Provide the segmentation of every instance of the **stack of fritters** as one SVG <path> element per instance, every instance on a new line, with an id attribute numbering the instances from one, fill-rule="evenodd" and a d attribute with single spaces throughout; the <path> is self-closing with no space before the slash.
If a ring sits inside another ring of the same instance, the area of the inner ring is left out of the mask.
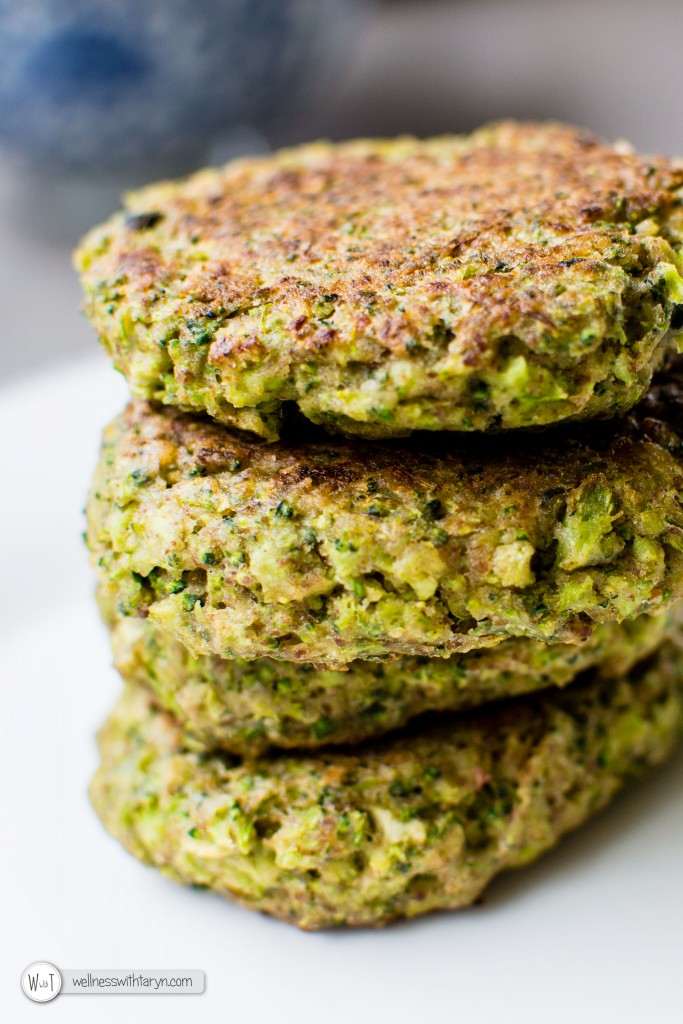
<path id="1" fill-rule="evenodd" d="M 310 145 L 145 189 L 129 197 L 126 211 L 87 236 L 77 256 L 93 322 L 136 397 L 106 432 L 88 508 L 88 540 L 98 577 L 99 598 L 127 693 L 101 733 L 102 765 L 92 785 L 92 800 L 106 827 L 136 855 L 177 879 L 214 888 L 307 928 L 366 923 L 470 903 L 499 869 L 528 862 L 605 803 L 625 781 L 670 752 L 683 725 L 683 657 L 679 649 L 683 576 L 683 376 L 673 360 L 683 321 L 683 170 L 663 159 L 645 159 L 564 126 L 503 123 L 464 137 Z"/>

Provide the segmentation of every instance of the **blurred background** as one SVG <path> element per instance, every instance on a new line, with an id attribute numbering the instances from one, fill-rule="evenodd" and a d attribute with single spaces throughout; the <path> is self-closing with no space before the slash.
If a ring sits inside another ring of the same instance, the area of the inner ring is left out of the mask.
<path id="1" fill-rule="evenodd" d="M 627 138 L 642 150 L 683 155 L 679 70 L 683 39 L 681 0 L 280 0 L 0 0 L 0 298 L 3 314 L 0 338 L 0 381 L 8 382 L 95 349 L 95 335 L 79 313 L 80 291 L 70 266 L 70 251 L 83 230 L 116 208 L 120 192 L 148 180 L 184 173 L 194 167 L 311 138 L 466 131 L 493 117 L 558 118 L 590 127 L 610 139 Z"/>

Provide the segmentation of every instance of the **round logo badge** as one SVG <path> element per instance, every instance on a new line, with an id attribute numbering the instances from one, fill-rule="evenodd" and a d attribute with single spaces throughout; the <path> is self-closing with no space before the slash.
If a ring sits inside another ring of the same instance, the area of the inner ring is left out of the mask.
<path id="1" fill-rule="evenodd" d="M 62 984 L 62 978 L 57 968 L 52 964 L 45 962 L 37 962 L 32 964 L 23 972 L 21 982 L 23 991 L 30 1000 L 38 1002 L 46 1002 L 55 998 L 60 991 Z"/>

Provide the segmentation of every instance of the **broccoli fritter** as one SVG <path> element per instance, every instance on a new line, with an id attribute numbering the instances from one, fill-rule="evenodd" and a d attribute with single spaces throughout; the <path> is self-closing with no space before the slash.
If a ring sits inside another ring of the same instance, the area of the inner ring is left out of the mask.
<path id="1" fill-rule="evenodd" d="M 662 612 L 683 595 L 683 471 L 678 434 L 680 379 L 673 373 L 659 399 L 657 390 L 626 420 L 545 435 L 537 446 L 520 437 L 435 435 L 399 443 L 319 441 L 288 445 L 251 442 L 207 420 L 140 402 L 133 403 L 106 431 L 88 507 L 88 540 L 98 575 L 103 605 L 117 615 L 145 617 L 183 642 L 193 654 L 250 659 L 265 657 L 337 667 L 389 655 L 443 657 L 520 636 L 546 643 L 577 643 L 589 637 L 596 625 Z"/>
<path id="2" fill-rule="evenodd" d="M 592 666 L 601 678 L 620 678 L 669 636 L 681 633 L 672 611 L 655 617 L 645 616 L 624 623 L 600 625 L 583 645 L 542 644 L 526 639 L 509 639 L 494 647 L 445 658 L 407 657 L 377 661 L 353 661 L 345 672 L 264 658 L 249 662 L 193 654 L 179 641 L 147 618 L 117 618 L 111 632 L 116 666 L 126 682 L 150 687 L 159 703 L 174 714 L 201 749 L 219 748 L 253 757 L 271 748 L 315 748 L 323 745 L 355 743 L 397 728 L 424 711 L 463 709 L 553 686 L 565 686 Z"/>
<path id="3" fill-rule="evenodd" d="M 643 158 L 565 125 L 505 123 L 484 127 L 470 136 L 311 144 L 144 188 L 128 197 L 126 209 L 84 239 L 76 259 L 87 295 L 86 311 L 136 396 L 207 413 L 219 421 L 273 439 L 279 435 L 284 403 L 294 403 L 305 417 L 333 431 L 375 437 L 401 436 L 416 430 L 486 431 L 543 425 L 569 419 L 617 416 L 635 403 L 671 350 L 680 327 L 683 169 L 662 158 Z"/>
<path id="4" fill-rule="evenodd" d="M 178 881 L 211 888 L 309 930 L 338 925 L 377 925 L 395 918 L 472 904 L 493 876 L 503 869 L 528 864 L 607 803 L 626 781 L 667 757 L 683 727 L 683 661 L 679 650 L 668 646 L 622 681 L 597 682 L 591 675 L 585 683 L 533 698 L 523 697 L 478 714 L 436 715 L 436 724 L 349 752 L 302 753 L 242 761 L 224 754 L 200 754 L 188 749 L 180 727 L 169 714 L 154 709 L 147 691 L 130 688 L 100 734 L 102 763 L 91 785 L 92 801 L 105 826 L 133 854 Z"/>

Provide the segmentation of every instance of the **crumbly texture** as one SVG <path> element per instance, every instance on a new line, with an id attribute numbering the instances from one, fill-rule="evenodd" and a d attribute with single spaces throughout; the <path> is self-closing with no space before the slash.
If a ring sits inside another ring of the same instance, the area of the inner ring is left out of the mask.
<path id="1" fill-rule="evenodd" d="M 504 869 L 529 863 L 605 804 L 627 780 L 667 757 L 683 727 L 683 660 L 675 648 L 667 647 L 628 679 L 580 685 L 537 698 L 522 698 L 476 716 L 439 716 L 439 725 L 350 752 L 288 755 L 246 761 L 188 751 L 180 727 L 169 714 L 155 710 L 146 691 L 130 689 L 100 734 L 102 763 L 91 785 L 91 799 L 106 828 L 133 854 L 178 881 L 211 888 L 306 929 L 345 925 L 377 925 L 395 918 L 472 904 L 493 876 Z"/>
<path id="2" fill-rule="evenodd" d="M 199 749 L 219 748 L 253 757 L 271 748 L 316 748 L 324 745 L 357 743 L 403 725 L 414 716 L 427 711 L 463 709 L 553 686 L 563 687 L 593 666 L 601 678 L 619 678 L 656 649 L 665 637 L 681 633 L 672 611 L 655 617 L 642 616 L 628 623 L 600 625 L 583 645 L 541 644 L 525 639 L 510 639 L 495 647 L 453 656 L 449 659 L 408 657 L 378 661 L 354 661 L 346 672 L 261 658 L 251 662 L 193 655 L 182 643 L 147 619 L 118 617 L 111 633 L 116 666 L 126 682 L 151 689 L 160 705 L 172 712 Z"/>
<path id="3" fill-rule="evenodd" d="M 574 418 L 611 417 L 629 408 L 645 390 L 680 330 L 683 169 L 661 158 L 643 158 L 564 125 L 506 123 L 488 126 L 467 137 L 318 143 L 197 173 L 185 181 L 154 185 L 128 196 L 125 210 L 85 238 L 75 259 L 87 294 L 86 309 L 104 344 L 137 396 L 208 414 L 222 422 L 272 438 L 278 436 L 284 403 L 294 403 L 305 417 L 331 430 L 373 437 L 401 436 L 416 430 L 486 431 L 542 425 Z"/>
<path id="4" fill-rule="evenodd" d="M 181 640 L 192 653 L 250 659 L 266 657 L 331 666 L 395 655 L 445 656 L 521 636 L 548 643 L 586 640 L 596 625 L 663 611 L 683 595 L 683 467 L 679 459 L 682 441 L 663 417 L 677 406 L 682 389 L 673 373 L 665 397 L 645 404 L 643 417 L 555 436 L 533 447 L 524 439 L 467 438 L 432 434 L 429 444 L 314 442 L 286 445 L 253 443 L 202 419 L 136 401 L 106 431 L 88 507 L 88 537 L 104 607 L 119 615 L 146 617 Z"/>

